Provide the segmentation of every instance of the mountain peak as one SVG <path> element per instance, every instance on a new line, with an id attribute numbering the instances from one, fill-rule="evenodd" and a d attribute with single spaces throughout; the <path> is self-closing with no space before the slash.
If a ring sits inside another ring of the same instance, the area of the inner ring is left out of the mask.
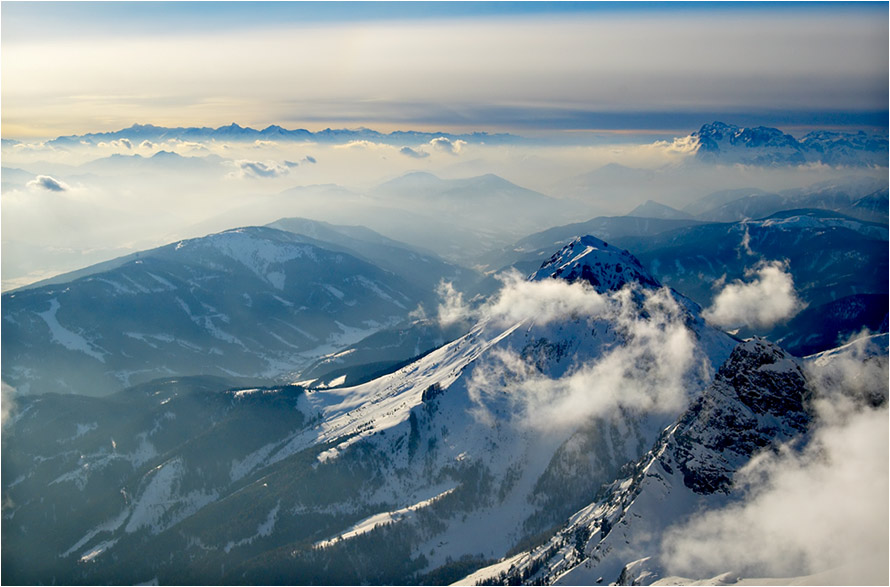
<path id="1" fill-rule="evenodd" d="M 583 280 L 590 284 L 600 293 L 617 290 L 630 282 L 637 282 L 644 286 L 656 288 L 661 286 L 656 279 L 649 274 L 635 257 L 625 250 L 615 247 L 591 235 L 586 235 L 575 239 L 546 261 L 529 279 L 534 280 L 542 280 L 548 278 L 557 278 L 572 282 Z"/>
<path id="2" fill-rule="evenodd" d="M 654 201 L 651 199 L 633 209 L 627 216 L 648 218 L 671 219 L 691 219 L 693 215 Z"/>

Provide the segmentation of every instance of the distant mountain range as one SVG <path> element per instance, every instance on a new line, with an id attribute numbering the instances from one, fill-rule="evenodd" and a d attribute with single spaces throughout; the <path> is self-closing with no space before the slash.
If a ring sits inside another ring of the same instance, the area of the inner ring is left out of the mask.
<path id="1" fill-rule="evenodd" d="M 699 161 L 729 164 L 739 163 L 748 165 L 769 166 L 800 165 L 810 163 L 817 163 L 835 166 L 888 166 L 888 138 L 886 133 L 819 131 L 810 132 L 798 139 L 778 129 L 769 127 L 742 127 L 721 122 L 706 124 L 690 136 L 698 142 L 696 157 Z"/>
<path id="2" fill-rule="evenodd" d="M 516 135 L 479 132 L 461 134 L 442 132 L 396 131 L 384 133 L 365 128 L 351 129 L 326 129 L 315 132 L 304 129 L 286 129 L 277 125 L 271 125 L 260 130 L 233 123 L 219 128 L 203 127 L 165 127 L 148 124 L 136 124 L 124 129 L 108 132 L 63 136 L 50 140 L 48 144 L 56 146 L 76 146 L 84 143 L 94 145 L 103 142 L 125 139 L 138 144 L 144 141 L 161 142 L 171 140 L 190 141 L 205 140 L 230 141 L 250 141 L 263 140 L 329 143 L 341 143 L 353 140 L 365 140 L 396 145 L 423 143 L 441 137 L 473 143 L 483 142 L 493 144 L 523 140 Z"/>

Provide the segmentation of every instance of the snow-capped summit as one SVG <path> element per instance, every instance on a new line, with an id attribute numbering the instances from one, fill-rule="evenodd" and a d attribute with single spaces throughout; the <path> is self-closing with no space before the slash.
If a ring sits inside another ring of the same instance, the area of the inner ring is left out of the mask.
<path id="1" fill-rule="evenodd" d="M 798 165 L 806 162 L 806 158 L 802 151 L 801 146 L 795 138 L 774 128 L 761 127 L 746 128 L 720 122 L 702 125 L 700 130 L 692 134 L 700 141 L 696 157 L 701 160 L 710 161 L 723 161 L 759 165 Z"/>
<path id="2" fill-rule="evenodd" d="M 571 282 L 582 280 L 588 282 L 599 293 L 618 290 L 628 282 L 637 282 L 644 286 L 654 288 L 660 287 L 658 281 L 647 272 L 636 258 L 627 251 L 611 245 L 595 237 L 587 235 L 575 239 L 555 254 L 530 276 L 530 280 L 537 281 L 549 278 L 559 278 Z"/>
<path id="3" fill-rule="evenodd" d="M 849 165 L 853 166 L 886 165 L 888 148 L 887 137 L 881 134 L 849 133 L 822 131 L 811 132 L 799 140 L 778 129 L 764 126 L 752 127 L 742 127 L 717 121 L 703 126 L 690 136 L 698 142 L 696 158 L 703 161 L 734 164 L 773 166 L 796 165 L 815 162 L 831 165 Z"/>

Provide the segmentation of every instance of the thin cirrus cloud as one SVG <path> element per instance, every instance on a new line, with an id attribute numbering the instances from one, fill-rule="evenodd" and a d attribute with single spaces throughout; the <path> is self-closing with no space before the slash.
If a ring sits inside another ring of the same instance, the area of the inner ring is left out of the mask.
<path id="1" fill-rule="evenodd" d="M 404 123 L 406 103 L 414 124 L 435 126 L 444 117 L 446 124 L 480 127 L 530 125 L 570 127 L 596 124 L 590 113 L 621 113 L 721 111 L 836 111 L 841 112 L 886 111 L 887 75 L 887 23 L 867 10 L 803 10 L 769 13 L 701 10 L 563 15 L 476 17 L 413 21 L 324 22 L 308 25 L 271 23 L 238 30 L 167 31 L 162 38 L 145 31 L 127 38 L 112 33 L 36 39 L 15 35 L 3 41 L 4 123 L 15 132 L 79 124 L 125 127 L 137 119 L 176 124 L 228 122 L 236 108 L 246 124 L 334 120 L 389 124 Z M 321 57 L 310 60 L 279 60 L 274 55 L 311 54 Z"/>

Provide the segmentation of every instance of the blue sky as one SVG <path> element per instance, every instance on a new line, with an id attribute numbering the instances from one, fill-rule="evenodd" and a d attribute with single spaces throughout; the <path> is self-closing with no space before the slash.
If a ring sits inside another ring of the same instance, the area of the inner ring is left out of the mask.
<path id="1" fill-rule="evenodd" d="M 50 136 L 121 128 L 137 122 L 173 125 L 269 124 L 316 129 L 332 126 L 537 132 L 598 129 L 614 130 L 691 129 L 717 117 L 745 124 L 799 126 L 884 126 L 887 119 L 888 3 L 421 3 L 9 2 L 2 2 L 2 113 L 4 138 Z"/>

